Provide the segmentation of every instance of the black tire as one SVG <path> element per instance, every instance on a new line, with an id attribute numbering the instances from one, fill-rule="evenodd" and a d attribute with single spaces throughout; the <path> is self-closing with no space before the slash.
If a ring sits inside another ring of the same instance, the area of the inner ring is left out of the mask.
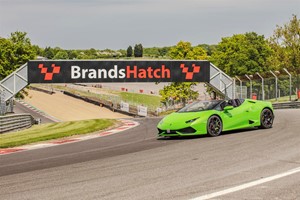
<path id="1" fill-rule="evenodd" d="M 215 137 L 220 135 L 222 131 L 223 126 L 222 123 L 222 122 L 219 116 L 215 115 L 214 115 L 210 117 L 207 122 L 207 134 L 212 137 Z"/>
<path id="2" fill-rule="evenodd" d="M 274 119 L 274 115 L 272 111 L 270 109 L 266 108 L 262 110 L 260 117 L 260 121 L 261 123 L 260 128 L 265 129 L 272 128 L 273 123 Z"/>

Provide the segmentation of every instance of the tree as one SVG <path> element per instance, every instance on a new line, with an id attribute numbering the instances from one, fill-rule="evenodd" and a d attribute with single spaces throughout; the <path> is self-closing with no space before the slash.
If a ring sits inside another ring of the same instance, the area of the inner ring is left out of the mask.
<path id="1" fill-rule="evenodd" d="M 67 51 L 68 55 L 68 58 L 71 59 L 77 59 L 78 55 L 78 52 L 75 50 L 69 50 Z"/>
<path id="2" fill-rule="evenodd" d="M 152 57 L 156 58 L 159 57 L 158 47 L 151 47 L 149 48 L 144 48 L 143 51 L 143 55 L 147 57 Z"/>
<path id="3" fill-rule="evenodd" d="M 272 37 L 270 39 L 270 44 L 274 52 L 272 59 L 274 68 L 279 69 L 286 68 L 295 75 L 297 76 L 297 87 L 300 88 L 300 82 L 299 78 L 300 68 L 300 21 L 295 14 L 292 19 L 287 23 L 282 26 L 277 26 L 274 32 Z"/>
<path id="4" fill-rule="evenodd" d="M 199 94 L 198 92 L 193 90 L 193 87 L 198 84 L 194 82 L 188 82 L 184 83 L 180 82 L 174 82 L 169 85 L 164 87 L 160 92 L 161 96 L 161 101 L 163 102 L 167 102 L 170 97 L 174 100 L 183 102 L 184 104 L 190 99 L 195 99 L 197 98 Z M 188 60 L 203 60 L 207 58 L 207 56 L 206 52 L 203 48 L 199 47 L 193 47 L 192 48 L 191 43 L 182 41 L 180 41 L 177 45 L 171 48 L 169 52 L 169 56 L 173 59 L 177 59 L 177 60 L 181 59 Z"/>
<path id="5" fill-rule="evenodd" d="M 2 79 L 30 60 L 31 60 L 35 59 L 36 55 L 35 49 L 31 44 L 30 40 L 27 36 L 27 32 L 22 32 L 16 31 L 18 32 L 11 33 L 10 37 L 6 39 L 4 38 L 0 38 L 0 79 Z"/>
<path id="6" fill-rule="evenodd" d="M 177 45 L 171 48 L 169 52 L 169 55 L 171 59 L 176 59 L 195 60 L 205 60 L 208 58 L 206 52 L 203 48 L 198 46 L 196 47 L 192 47 L 190 42 L 188 42 L 180 41 Z"/>
<path id="7" fill-rule="evenodd" d="M 43 49 L 41 48 L 37 45 L 32 45 L 33 48 L 36 53 L 36 55 L 41 56 L 43 55 Z"/>
<path id="8" fill-rule="evenodd" d="M 46 47 L 43 52 L 43 56 L 49 59 L 53 59 L 53 58 L 55 54 L 54 55 L 54 50 L 50 47 Z"/>
<path id="9" fill-rule="evenodd" d="M 65 50 L 61 50 L 57 52 L 53 58 L 54 59 L 68 59 L 68 54 Z"/>
<path id="10" fill-rule="evenodd" d="M 212 45 L 204 44 L 200 44 L 197 46 L 201 47 L 206 50 L 207 55 L 209 56 L 213 55 L 212 54 L 216 49 L 217 45 Z"/>
<path id="11" fill-rule="evenodd" d="M 132 57 L 133 51 L 132 46 L 129 46 L 127 49 L 127 57 Z"/>
<path id="12" fill-rule="evenodd" d="M 232 76 L 237 75 L 254 74 L 257 72 L 264 72 L 270 70 L 269 62 L 272 54 L 272 50 L 265 39 L 263 35 L 259 35 L 253 31 L 249 33 L 241 34 L 234 35 L 231 37 L 222 38 L 222 40 L 218 45 L 211 58 L 215 65 L 222 69 L 226 73 Z"/>
<path id="13" fill-rule="evenodd" d="M 167 54 L 170 49 L 170 47 L 163 47 L 158 49 L 159 56 L 163 57 L 167 55 Z"/>
<path id="14" fill-rule="evenodd" d="M 1 80 L 6 77 L 9 73 L 8 69 L 9 70 L 11 70 L 10 67 L 11 66 L 10 62 L 12 59 L 13 55 L 13 43 L 9 40 L 4 38 L 0 38 L 0 80 Z"/>
<path id="15" fill-rule="evenodd" d="M 143 57 L 143 48 L 142 44 L 136 44 L 134 48 L 134 57 Z"/>
<path id="16" fill-rule="evenodd" d="M 161 102 L 165 103 L 166 104 L 171 100 L 177 102 L 181 102 L 185 105 L 188 100 L 192 100 L 197 99 L 198 95 L 199 95 L 198 92 L 194 91 L 193 88 L 197 84 L 194 82 L 186 82 L 182 83 L 176 82 L 174 82 L 169 85 L 165 86 L 163 86 L 165 87 L 161 90 L 159 92 L 161 96 Z"/>
<path id="17" fill-rule="evenodd" d="M 16 31 L 18 32 L 11 33 L 10 37 L 6 39 L 7 38 L 1 38 L 0 36 L 0 80 L 4 78 L 10 74 L 22 65 L 29 61 L 30 60 L 32 60 L 36 58 L 37 54 L 36 55 L 37 46 L 32 46 L 30 40 L 27 36 L 27 32 L 22 32 Z M 16 97 L 21 98 L 23 98 L 28 93 L 26 91 L 22 90 L 21 92 L 16 95 Z"/>
<path id="18" fill-rule="evenodd" d="M 182 41 L 180 41 L 177 45 L 171 48 L 169 52 L 169 57 L 170 55 L 171 59 L 184 59 L 186 58 L 188 53 L 191 51 L 192 51 L 191 43 Z"/>

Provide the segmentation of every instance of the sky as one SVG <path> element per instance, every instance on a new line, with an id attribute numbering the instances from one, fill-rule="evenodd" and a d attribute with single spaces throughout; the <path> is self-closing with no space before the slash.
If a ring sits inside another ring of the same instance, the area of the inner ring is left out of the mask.
<path id="1" fill-rule="evenodd" d="M 53 47 L 57 46 L 66 49 L 87 49 L 91 48 L 100 49 L 125 49 L 130 45 L 141 43 L 145 47 L 159 47 L 175 45 L 181 40 L 190 42 L 194 45 L 203 44 L 218 44 L 222 37 L 228 37 L 234 34 L 244 33 L 253 31 L 270 38 L 277 24 L 281 26 L 286 23 L 292 18 L 292 14 L 296 14 L 300 19 L 300 0 L 0 0 L 0 37 L 9 37 L 10 33 L 17 31 L 27 32 L 32 43 L 44 47 L 49 46 Z"/>

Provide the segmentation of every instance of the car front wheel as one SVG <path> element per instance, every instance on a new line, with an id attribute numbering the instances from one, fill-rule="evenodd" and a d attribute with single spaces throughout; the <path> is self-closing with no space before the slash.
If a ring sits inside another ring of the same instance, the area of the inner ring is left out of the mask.
<path id="1" fill-rule="evenodd" d="M 221 134 L 222 130 L 222 122 L 220 118 L 221 117 L 219 117 L 215 115 L 211 116 L 208 120 L 207 125 L 207 131 L 208 135 L 213 137 L 218 136 Z"/>
<path id="2" fill-rule="evenodd" d="M 266 108 L 262 110 L 260 118 L 261 123 L 260 128 L 266 129 L 271 128 L 273 124 L 274 116 L 271 110 Z"/>

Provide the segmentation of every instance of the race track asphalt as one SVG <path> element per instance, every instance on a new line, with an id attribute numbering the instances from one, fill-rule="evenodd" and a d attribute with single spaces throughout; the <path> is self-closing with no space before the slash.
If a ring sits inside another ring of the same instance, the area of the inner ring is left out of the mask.
<path id="1" fill-rule="evenodd" d="M 17 101 L 15 101 L 14 112 L 14 113 L 19 114 L 23 113 L 27 113 L 31 114 L 31 116 L 35 119 L 41 119 L 41 123 L 51 123 L 56 121 L 52 119 L 51 118 L 41 114 L 25 106 Z"/>
<path id="2" fill-rule="evenodd" d="M 154 118 L 146 119 L 136 119 L 142 124 L 138 127 L 114 135 L 81 142 L 0 156 L 0 199 L 117 199 L 189 199 L 225 190 L 251 182 L 264 179 L 300 167 L 300 110 L 275 110 L 276 119 L 272 129 L 262 130 L 258 129 L 230 132 L 214 138 L 204 136 L 200 137 L 177 139 L 156 139 L 157 132 L 155 127 L 159 119 Z M 300 173 L 288 176 L 216 197 L 213 199 L 300 199 Z"/>

